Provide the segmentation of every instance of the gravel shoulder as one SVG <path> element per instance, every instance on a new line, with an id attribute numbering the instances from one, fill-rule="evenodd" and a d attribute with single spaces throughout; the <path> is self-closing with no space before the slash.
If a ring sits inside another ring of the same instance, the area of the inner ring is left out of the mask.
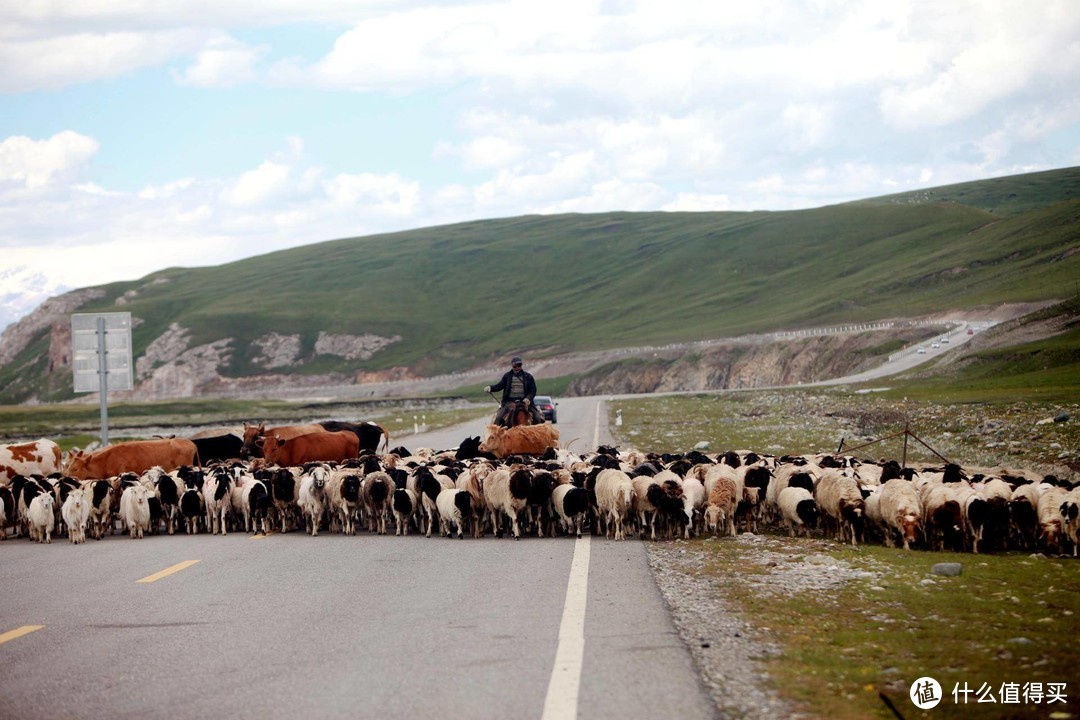
<path id="1" fill-rule="evenodd" d="M 745 533 L 732 540 L 708 538 L 701 543 L 679 541 L 647 543 L 649 563 L 679 633 L 689 650 L 708 690 L 722 716 L 757 720 L 810 717 L 778 693 L 765 667 L 765 662 L 783 655 L 781 648 L 744 619 L 731 601 L 725 598 L 725 584 L 709 568 L 707 545 L 714 542 L 735 542 L 751 555 L 761 575 L 745 577 L 764 602 L 773 596 L 790 597 L 808 593 L 828 593 L 853 580 L 876 577 L 874 572 L 855 568 L 822 552 L 811 552 L 793 559 L 772 546 L 779 541 L 768 536 Z M 812 541 L 809 548 L 829 549 L 826 541 Z"/>

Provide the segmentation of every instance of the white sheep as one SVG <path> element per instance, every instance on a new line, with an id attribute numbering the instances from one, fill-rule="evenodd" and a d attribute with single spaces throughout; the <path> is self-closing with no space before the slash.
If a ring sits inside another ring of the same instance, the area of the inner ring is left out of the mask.
<path id="1" fill-rule="evenodd" d="M 54 499 L 50 492 L 42 492 L 32 499 L 26 513 L 30 538 L 40 543 L 51 543 L 51 535 L 54 529 L 55 522 L 54 513 Z"/>
<path id="2" fill-rule="evenodd" d="M 356 529 L 354 519 L 363 502 L 363 483 L 358 470 L 354 468 L 339 468 L 331 473 L 325 489 L 325 493 L 331 518 L 331 527 L 333 531 L 335 518 L 338 522 L 342 533 L 349 535 L 356 535 Z"/>
<path id="3" fill-rule="evenodd" d="M 819 515 L 816 503 L 811 492 L 802 487 L 786 487 L 779 494 L 777 500 L 782 519 L 789 532 L 789 537 L 795 537 L 797 528 L 801 528 L 804 536 L 809 536 L 808 528 L 812 526 L 816 526 Z"/>
<path id="4" fill-rule="evenodd" d="M 393 496 L 396 489 L 395 483 L 388 473 L 380 470 L 366 474 L 363 479 L 362 490 L 363 500 L 368 519 L 368 531 L 383 535 L 387 534 L 387 524 L 390 515 Z"/>
<path id="5" fill-rule="evenodd" d="M 469 521 L 473 536 L 477 538 L 483 537 L 485 518 L 487 512 L 486 503 L 483 496 L 483 482 L 494 470 L 494 465 L 486 461 L 481 461 L 472 465 L 459 475 L 455 482 L 455 488 L 467 491 L 470 495 L 471 504 Z M 566 472 L 564 469 L 559 472 Z"/>
<path id="6" fill-rule="evenodd" d="M 437 506 L 437 498 L 439 493 L 446 489 L 454 489 L 454 482 L 450 478 L 438 472 L 432 467 L 419 467 L 413 473 L 415 488 L 426 523 L 425 536 L 430 537 L 435 525 L 439 518 Z"/>
<path id="7" fill-rule="evenodd" d="M 965 483 L 946 483 L 932 481 L 918 487 L 927 544 L 933 549 L 941 550 L 947 548 L 961 552 L 968 544 L 967 508 L 970 499 L 975 497 L 974 491 Z"/>
<path id="8" fill-rule="evenodd" d="M 523 465 L 516 464 L 508 468 L 498 468 L 485 479 L 483 486 L 484 499 L 497 537 L 502 537 L 500 517 L 504 515 L 510 518 L 512 531 L 515 539 L 520 539 L 520 531 L 519 516 L 527 505 L 532 479 L 531 469 Z"/>
<path id="9" fill-rule="evenodd" d="M 227 534 L 226 522 L 232 505 L 231 491 L 235 484 L 231 474 L 226 467 L 217 468 L 206 476 L 203 486 L 204 507 L 206 515 L 207 530 L 212 534 Z"/>
<path id="10" fill-rule="evenodd" d="M 414 490 L 407 488 L 395 490 L 392 503 L 392 507 L 394 515 L 396 528 L 396 535 L 408 535 L 409 523 L 418 506 L 418 499 Z"/>
<path id="11" fill-rule="evenodd" d="M 609 538 L 613 535 L 615 540 L 625 540 L 623 525 L 632 508 L 634 497 L 634 484 L 628 475 L 620 470 L 606 469 L 600 471 L 596 477 L 595 490 L 599 517 L 600 516 L 609 522 L 608 533 Z"/>
<path id="12" fill-rule="evenodd" d="M 772 518 L 780 517 L 779 506 L 779 493 L 791 484 L 793 478 L 797 478 L 795 482 L 796 486 L 801 487 L 813 492 L 813 479 L 815 475 L 807 469 L 807 464 L 784 463 L 778 466 L 774 473 L 774 477 L 769 484 L 766 493 L 764 509 L 765 513 Z"/>
<path id="13" fill-rule="evenodd" d="M 885 527 L 885 542 L 890 547 L 895 547 L 894 531 L 898 532 L 903 542 L 903 548 L 909 551 L 911 543 L 917 540 L 917 532 L 922 528 L 922 510 L 918 493 L 912 483 L 903 479 L 891 479 L 882 484 L 878 493 L 878 504 L 881 520 Z"/>
<path id="14" fill-rule="evenodd" d="M 1062 543 L 1062 536 L 1065 529 L 1065 520 L 1060 509 L 1068 501 L 1070 493 L 1063 488 L 1050 485 L 1041 485 L 1037 509 L 1039 526 L 1041 540 L 1047 552 L 1061 554 L 1063 550 Z"/>
<path id="15" fill-rule="evenodd" d="M 1009 530 L 1010 516 L 1009 504 L 1012 499 L 1012 491 L 1008 484 L 999 478 L 989 478 L 972 485 L 974 496 L 968 498 L 966 508 L 967 528 L 972 537 L 972 550 L 977 553 L 986 548 L 984 543 L 989 542 L 991 551 L 1007 543 Z"/>
<path id="16" fill-rule="evenodd" d="M 149 530 L 150 524 L 150 509 L 148 500 L 150 492 L 146 486 L 140 483 L 129 486 L 122 491 L 120 502 L 120 515 L 129 532 L 129 536 L 133 539 L 142 539 L 145 532 Z"/>
<path id="17" fill-rule="evenodd" d="M 62 507 L 62 515 L 64 522 L 68 529 L 69 542 L 76 544 L 84 543 L 86 538 L 86 524 L 89 517 L 89 505 L 86 501 L 82 488 L 78 488 L 70 491 Z"/>
<path id="18" fill-rule="evenodd" d="M 555 511 L 567 533 L 575 534 L 577 538 L 581 538 L 585 514 L 589 508 L 588 494 L 583 488 L 579 488 L 569 484 L 564 483 L 556 485 L 552 492 L 552 501 Z"/>
<path id="19" fill-rule="evenodd" d="M 1012 498 L 1009 503 L 1010 534 L 1015 545 L 1024 549 L 1034 549 L 1038 535 L 1038 502 L 1040 493 L 1038 484 L 1031 483 L 1018 486 L 1012 491 Z"/>
<path id="20" fill-rule="evenodd" d="M 452 537 L 452 528 L 456 528 L 458 538 L 462 539 L 465 520 L 471 514 L 471 497 L 468 491 L 455 488 L 443 489 L 437 497 L 436 503 L 442 529 L 448 537 Z"/>
<path id="21" fill-rule="evenodd" d="M 314 537 L 317 536 L 326 506 L 325 487 L 330 475 L 330 470 L 328 466 L 323 464 L 319 464 L 302 473 L 298 498 L 298 503 L 305 522 L 305 530 Z"/>
<path id="22" fill-rule="evenodd" d="M 272 507 L 272 500 L 267 483 L 254 477 L 255 476 L 245 477 L 241 486 L 242 490 L 242 514 L 245 524 L 245 531 L 267 534 L 268 515 Z"/>
<path id="23" fill-rule="evenodd" d="M 697 478 L 688 477 L 683 479 L 683 499 L 684 511 L 687 517 L 687 522 L 684 532 L 685 539 L 690 539 L 691 530 L 698 534 L 701 524 L 703 511 L 707 498 L 705 492 L 704 484 Z"/>
<path id="24" fill-rule="evenodd" d="M 854 478 L 846 476 L 836 469 L 829 469 L 824 471 L 815 489 L 814 496 L 823 520 L 829 527 L 828 532 L 835 528 L 841 542 L 850 534 L 852 545 L 857 545 L 857 538 L 860 532 L 864 516 L 865 505 L 858 484 Z"/>

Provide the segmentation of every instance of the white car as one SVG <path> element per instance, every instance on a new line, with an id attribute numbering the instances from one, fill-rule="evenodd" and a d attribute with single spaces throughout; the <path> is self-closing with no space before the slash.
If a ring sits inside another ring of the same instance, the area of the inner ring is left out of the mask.
<path id="1" fill-rule="evenodd" d="M 940 343 L 936 342 L 934 342 L 933 344 L 932 342 L 931 348 L 936 349 L 940 348 Z"/>
<path id="2" fill-rule="evenodd" d="M 940 341 L 941 343 L 946 344 L 950 342 L 949 338 L 943 336 Z"/>
<path id="3" fill-rule="evenodd" d="M 920 346 L 917 351 L 918 354 L 926 354 L 927 351 L 925 347 Z"/>

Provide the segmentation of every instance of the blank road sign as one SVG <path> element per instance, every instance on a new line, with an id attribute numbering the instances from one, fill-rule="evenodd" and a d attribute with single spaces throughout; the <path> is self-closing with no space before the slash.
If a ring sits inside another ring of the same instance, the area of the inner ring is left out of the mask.
<path id="1" fill-rule="evenodd" d="M 100 389 L 99 368 L 99 357 L 98 318 L 104 319 L 107 369 L 107 390 L 130 390 L 133 386 L 131 338 L 131 313 L 116 313 L 72 314 L 72 334 L 74 385 L 74 392 L 95 392 Z"/>

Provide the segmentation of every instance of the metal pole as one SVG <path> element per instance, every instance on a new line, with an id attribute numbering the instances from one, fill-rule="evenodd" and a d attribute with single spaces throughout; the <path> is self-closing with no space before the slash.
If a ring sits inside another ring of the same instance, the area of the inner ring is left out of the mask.
<path id="1" fill-rule="evenodd" d="M 108 446 L 108 422 L 107 399 L 108 375 L 106 340 L 105 318 L 99 317 L 97 321 L 99 371 L 99 388 L 101 435 L 101 443 L 102 447 Z"/>
<path id="2" fill-rule="evenodd" d="M 905 421 L 904 440 L 903 453 L 902 470 L 907 468 L 906 462 L 908 447 L 908 439 L 910 435 L 910 425 L 909 421 Z"/>

